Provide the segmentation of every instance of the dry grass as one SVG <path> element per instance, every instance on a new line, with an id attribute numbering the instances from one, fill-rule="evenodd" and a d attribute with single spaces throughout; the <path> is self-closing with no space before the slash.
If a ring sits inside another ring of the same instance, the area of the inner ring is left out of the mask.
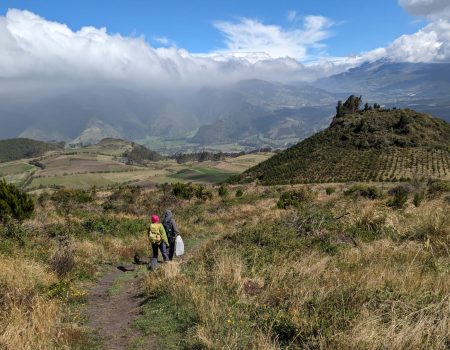
<path id="1" fill-rule="evenodd" d="M 326 204 L 332 204 L 331 212 L 334 217 L 349 213 L 327 227 L 322 235 L 289 236 L 291 211 L 276 209 L 277 194 L 286 189 L 249 186 L 244 189 L 244 197 L 238 200 L 230 194 L 224 201 L 216 196 L 212 201 L 178 201 L 174 209 L 176 220 L 186 241 L 209 237 L 204 243 L 189 251 L 184 260 L 167 264 L 143 279 L 142 286 L 147 295 L 154 297 L 169 294 L 178 308 L 185 310 L 194 320 L 186 336 L 188 344 L 210 349 L 413 349 L 448 349 L 450 336 L 450 267 L 449 262 L 450 226 L 449 205 L 440 200 L 424 201 L 419 208 L 410 206 L 405 210 L 393 210 L 385 205 L 385 200 L 347 199 L 339 191 L 331 196 L 321 195 L 311 206 L 322 213 Z M 52 285 L 60 283 L 63 279 L 50 271 L 49 257 L 57 255 L 58 245 L 53 239 L 34 237 L 32 252 L 20 247 L 8 256 L 0 254 L 0 303 L 0 349 L 40 349 L 65 348 L 72 344 L 71 337 L 83 337 L 79 323 L 67 317 L 71 311 L 65 301 L 50 297 L 47 292 Z M 70 237 L 77 274 L 81 271 L 90 276 L 95 275 L 103 264 L 132 258 L 135 252 L 146 249 L 148 244 L 144 233 L 124 236 L 95 232 L 88 236 Z M 50 204 L 38 211 L 34 219 L 26 223 L 31 229 L 44 230 L 49 224 L 58 225 L 69 222 L 53 212 Z M 135 199 L 139 206 L 148 205 L 149 210 L 156 208 L 158 201 L 152 195 L 158 192 L 144 191 Z M 98 202 L 84 208 L 91 216 L 106 198 L 100 192 Z M 143 219 L 137 215 L 118 212 L 114 218 L 124 220 Z M 274 232 L 276 239 L 267 239 L 267 229 L 273 230 L 273 221 L 278 222 L 280 229 Z M 86 218 L 74 213 L 69 221 L 80 226 Z M 356 245 L 340 240 L 341 236 L 354 237 Z M 310 215 L 311 211 L 298 211 L 297 215 Z M 22 253 L 26 251 L 26 258 L 14 258 Z M 258 241 L 248 237 L 257 234 Z"/>
<path id="2" fill-rule="evenodd" d="M 198 319 L 191 337 L 207 349 L 344 349 L 448 349 L 450 336 L 450 280 L 447 248 L 450 226 L 448 205 L 440 201 L 425 202 L 421 207 L 400 211 L 389 208 L 381 201 L 360 200 L 356 202 L 344 200 L 334 207 L 335 214 L 348 212 L 337 233 L 356 228 L 374 235 L 359 237 L 357 246 L 348 245 L 331 254 L 312 248 L 299 251 L 290 250 L 286 242 L 280 241 L 280 248 L 260 247 L 220 240 L 206 244 L 187 263 L 177 267 L 175 275 L 164 269 L 159 280 L 148 278 L 146 282 L 147 291 L 156 290 L 155 285 L 166 283 L 171 286 L 170 293 L 179 305 L 192 310 Z M 226 237 L 251 234 L 248 230 L 241 231 L 239 224 L 245 221 L 247 225 L 265 227 L 266 223 L 286 216 L 286 212 L 274 209 L 275 199 L 263 199 L 252 204 L 242 204 L 231 208 L 224 213 L 215 213 L 211 220 L 225 223 Z"/>
<path id="3" fill-rule="evenodd" d="M 55 275 L 46 271 L 42 266 L 32 261 L 22 259 L 2 257 L 0 259 L 1 270 L 0 268 L 0 299 L 2 307 L 0 311 L 0 348 L 24 350 L 37 349 L 60 349 L 67 348 L 67 344 L 60 335 L 62 318 L 64 314 L 58 301 L 48 299 L 44 296 L 39 294 L 39 290 L 47 288 L 58 279 Z"/>

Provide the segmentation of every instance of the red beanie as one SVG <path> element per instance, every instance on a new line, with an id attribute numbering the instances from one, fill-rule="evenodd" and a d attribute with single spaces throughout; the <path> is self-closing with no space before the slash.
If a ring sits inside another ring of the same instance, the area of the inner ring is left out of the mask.
<path id="1" fill-rule="evenodd" d="M 156 215 L 152 215 L 151 220 L 152 218 L 152 223 L 159 223 L 159 217 Z"/>

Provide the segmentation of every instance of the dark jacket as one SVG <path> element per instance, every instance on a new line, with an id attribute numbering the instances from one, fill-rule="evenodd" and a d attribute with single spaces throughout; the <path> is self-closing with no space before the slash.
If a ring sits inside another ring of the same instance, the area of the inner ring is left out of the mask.
<path id="1" fill-rule="evenodd" d="M 176 236 L 180 234 L 176 225 L 175 221 L 174 221 L 172 212 L 168 209 L 165 213 L 162 223 L 166 232 L 169 242 L 173 242 L 175 240 Z"/>

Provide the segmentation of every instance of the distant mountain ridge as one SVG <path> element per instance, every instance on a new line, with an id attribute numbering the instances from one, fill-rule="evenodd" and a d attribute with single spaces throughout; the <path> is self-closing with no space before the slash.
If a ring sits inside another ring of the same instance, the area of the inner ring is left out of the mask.
<path id="1" fill-rule="evenodd" d="M 258 180 L 264 184 L 306 183 L 362 181 L 395 181 L 414 178 L 441 178 L 450 179 L 450 124 L 442 120 L 410 110 L 372 110 L 334 118 L 328 128 L 304 140 L 243 173 L 236 181 L 244 182 Z"/>
<path id="2" fill-rule="evenodd" d="M 75 89 L 69 85 L 51 85 L 37 89 L 18 82 L 13 89 L 0 89 L 0 123 L 6 127 L 0 129 L 0 139 L 19 136 L 47 141 L 54 139 L 84 144 L 98 142 L 104 137 L 117 137 L 132 140 L 141 140 L 151 136 L 167 140 L 177 139 L 200 145 L 235 143 L 247 147 L 254 148 L 292 144 L 326 127 L 334 113 L 335 101 L 350 94 L 361 95 L 367 102 L 383 102 L 387 107 L 412 108 L 450 121 L 450 63 L 401 63 L 382 60 L 363 64 L 346 72 L 310 83 L 299 82 L 285 83 L 272 82 L 255 79 L 219 86 L 206 86 L 199 89 L 170 90 L 143 89 L 138 91 L 112 85 L 88 85 Z"/>

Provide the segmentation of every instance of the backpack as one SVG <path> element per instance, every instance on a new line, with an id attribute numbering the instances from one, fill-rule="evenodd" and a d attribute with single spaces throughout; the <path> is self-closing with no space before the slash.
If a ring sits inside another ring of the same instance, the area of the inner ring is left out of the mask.
<path id="1" fill-rule="evenodd" d="M 166 232 L 168 238 L 171 242 L 174 238 L 173 231 L 173 224 L 171 222 L 167 223 L 164 223 L 163 221 L 163 226 Z"/>
<path id="2" fill-rule="evenodd" d="M 148 235 L 149 239 L 152 244 L 158 244 L 161 242 L 160 225 L 159 223 L 152 223 L 149 228 L 148 231 Z"/>

